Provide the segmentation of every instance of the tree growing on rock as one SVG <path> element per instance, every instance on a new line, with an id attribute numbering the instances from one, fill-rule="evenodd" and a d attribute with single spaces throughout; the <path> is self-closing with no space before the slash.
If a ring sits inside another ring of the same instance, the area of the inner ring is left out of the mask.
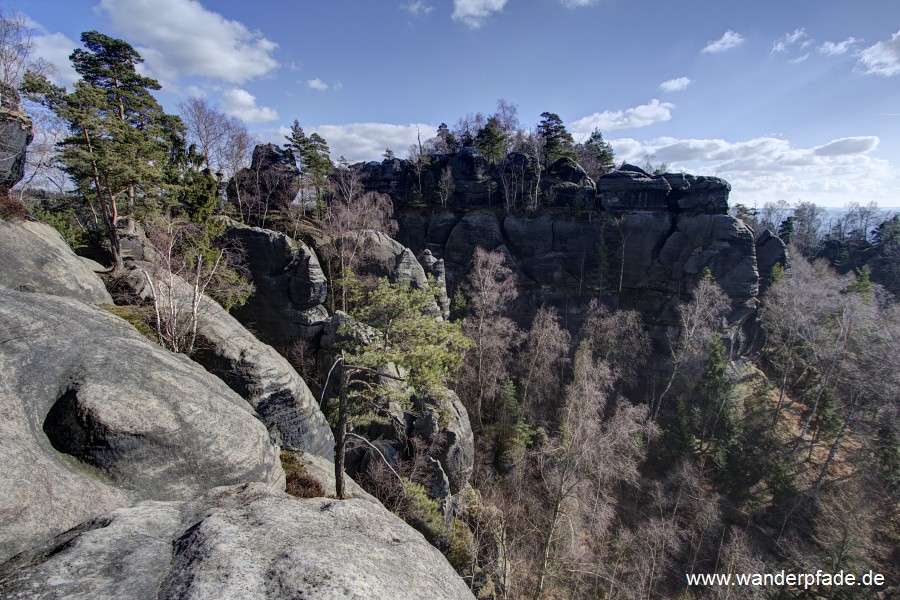
<path id="1" fill-rule="evenodd" d="M 345 493 L 344 472 L 346 449 L 350 438 L 373 447 L 363 438 L 352 431 L 354 422 L 365 419 L 384 418 L 389 401 L 408 402 L 411 392 L 424 396 L 434 392 L 458 368 L 468 343 L 461 333 L 459 324 L 447 322 L 433 314 L 434 297 L 431 289 L 414 290 L 406 283 L 392 283 L 382 279 L 376 287 L 366 291 L 353 314 L 355 323 L 348 323 L 339 332 L 348 340 L 339 344 L 340 354 L 331 367 L 337 378 L 337 415 L 335 431 L 335 470 L 337 496 L 342 499 Z"/>

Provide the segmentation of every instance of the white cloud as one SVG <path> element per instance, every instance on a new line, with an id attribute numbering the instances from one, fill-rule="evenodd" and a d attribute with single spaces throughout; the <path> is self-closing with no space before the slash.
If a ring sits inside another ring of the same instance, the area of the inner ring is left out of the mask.
<path id="1" fill-rule="evenodd" d="M 820 45 L 817 49 L 819 53 L 831 56 L 841 55 L 847 52 L 852 46 L 860 41 L 852 37 L 848 37 L 847 39 L 836 43 L 827 41 Z"/>
<path id="2" fill-rule="evenodd" d="M 184 90 L 185 94 L 190 97 L 197 98 L 205 98 L 207 95 L 206 91 L 199 87 L 192 85 L 188 85 Z"/>
<path id="3" fill-rule="evenodd" d="M 54 33 L 38 34 L 33 37 L 34 49 L 34 56 L 44 59 L 54 67 L 55 71 L 51 77 L 57 85 L 70 86 L 81 78 L 74 69 L 69 57 L 76 48 L 81 47 L 80 43 L 69 38 L 60 32 Z M 38 26 L 33 28 L 44 31 Z"/>
<path id="4" fill-rule="evenodd" d="M 793 64 L 797 64 L 801 63 L 805 61 L 809 58 L 810 54 L 808 51 L 807 53 L 789 60 L 789 63 Z"/>
<path id="5" fill-rule="evenodd" d="M 397 157 L 405 157 L 410 146 L 417 142 L 417 126 L 423 138 L 430 137 L 431 133 L 436 130 L 436 126 L 431 124 L 421 124 L 398 125 L 382 123 L 353 123 L 344 125 L 323 125 L 311 128 L 311 131 L 317 132 L 328 141 L 334 160 L 343 155 L 351 162 L 376 160 L 380 161 L 386 148 L 391 148 Z"/>
<path id="6" fill-rule="evenodd" d="M 319 91 L 326 91 L 329 89 L 329 85 L 320 79 L 316 77 L 315 79 L 307 80 L 306 83 L 308 87 L 314 90 Z"/>
<path id="7" fill-rule="evenodd" d="M 872 151 L 878 146 L 880 139 L 875 136 L 857 136 L 837 139 L 817 147 L 813 149 L 816 156 L 838 156 L 856 154 L 864 154 Z"/>
<path id="8" fill-rule="evenodd" d="M 841 138 L 808 148 L 794 148 L 787 139 L 765 136 L 743 141 L 733 142 L 721 139 L 679 139 L 667 137 L 643 142 L 630 138 L 610 140 L 619 161 L 639 162 L 647 155 L 652 162 L 671 162 L 674 170 L 683 169 L 687 172 L 721 176 L 733 185 L 731 201 L 761 205 L 765 202 L 781 198 L 792 200 L 808 200 L 831 206 L 841 206 L 850 200 L 896 202 L 895 190 L 900 183 L 900 169 L 886 161 L 869 155 L 878 147 L 879 137 L 861 136 Z"/>
<path id="9" fill-rule="evenodd" d="M 233 116 L 247 123 L 257 123 L 273 121 L 279 118 L 277 111 L 268 107 L 261 107 L 256 104 L 256 97 L 243 89 L 233 88 L 222 92 L 220 100 L 221 110 L 228 115 Z"/>
<path id="10" fill-rule="evenodd" d="M 892 35 L 891 40 L 879 42 L 861 51 L 859 55 L 859 61 L 866 74 L 875 74 L 883 76 L 891 76 L 900 74 L 900 30 Z"/>
<path id="11" fill-rule="evenodd" d="M 412 15 L 417 17 L 429 14 L 434 8 L 433 6 L 427 4 L 422 0 L 416 0 L 416 1 L 401 5 L 401 7 L 408 11 Z"/>
<path id="12" fill-rule="evenodd" d="M 658 90 L 665 92 L 672 92 L 683 91 L 693 83 L 693 80 L 687 77 L 678 77 L 680 78 L 675 78 L 665 81 L 658 86 Z"/>
<path id="13" fill-rule="evenodd" d="M 720 53 L 731 49 L 741 44 L 744 40 L 743 36 L 732 30 L 727 30 L 722 37 L 717 40 L 709 41 L 702 51 L 703 53 Z"/>
<path id="14" fill-rule="evenodd" d="M 671 109 L 675 108 L 674 104 L 653 99 L 649 103 L 623 110 L 598 112 L 577 120 L 568 127 L 575 138 L 587 136 L 596 128 L 604 132 L 613 130 L 648 126 L 658 122 L 671 120 Z"/>
<path id="15" fill-rule="evenodd" d="M 588 6 L 596 3 L 597 0 L 560 0 L 563 5 L 568 8 L 578 8 Z"/>
<path id="16" fill-rule="evenodd" d="M 785 33 L 783 37 L 778 40 L 773 44 L 772 53 L 783 53 L 788 51 L 791 47 L 807 37 L 807 35 L 804 28 L 799 28 L 790 33 Z M 801 46 L 804 47 L 808 45 L 808 40 Z"/>
<path id="17" fill-rule="evenodd" d="M 154 75 L 166 81 L 174 82 L 183 76 L 195 75 L 209 77 L 235 85 L 269 73 L 279 65 L 272 55 L 277 45 L 257 31 L 251 31 L 243 24 L 206 9 L 196 0 L 101 0 L 99 6 L 109 17 L 115 29 L 136 44 Z"/>
<path id="18" fill-rule="evenodd" d="M 493 13 L 501 11 L 508 0 L 454 0 L 454 10 L 452 14 L 452 20 L 461 21 L 471 28 L 475 29 L 481 27 L 486 19 L 490 17 Z"/>
<path id="19" fill-rule="evenodd" d="M 420 124 L 399 125 L 383 123 L 353 123 L 342 125 L 323 125 L 304 128 L 308 134 L 317 133 L 326 140 L 331 151 L 332 160 L 336 161 L 342 155 L 350 162 L 371 161 L 381 161 L 385 148 L 391 148 L 399 159 L 405 157 L 410 146 L 417 142 L 417 126 L 424 139 L 437 129 L 434 124 Z M 290 134 L 289 128 L 281 127 L 277 129 L 261 132 L 261 138 L 272 143 L 281 144 L 285 136 Z"/>

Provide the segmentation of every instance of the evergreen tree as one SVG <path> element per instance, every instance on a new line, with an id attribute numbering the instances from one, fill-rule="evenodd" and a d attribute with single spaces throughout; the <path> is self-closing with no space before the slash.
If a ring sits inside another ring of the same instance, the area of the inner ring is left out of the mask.
<path id="1" fill-rule="evenodd" d="M 571 135 L 566 129 L 560 117 L 554 113 L 544 112 L 541 116 L 541 121 L 537 128 L 538 135 L 544 140 L 543 153 L 545 157 L 543 164 L 550 165 L 561 157 L 575 158 L 574 140 Z"/>
<path id="2" fill-rule="evenodd" d="M 69 124 L 71 135 L 60 143 L 60 158 L 80 195 L 87 198 L 93 211 L 95 200 L 100 209 L 99 217 L 110 244 L 110 250 L 116 268 L 121 268 L 122 261 L 117 228 L 120 217 L 120 201 L 126 198 L 128 212 L 135 213 L 138 192 L 151 192 L 163 183 L 164 167 L 167 163 L 168 140 L 181 132 L 180 119 L 166 115 L 150 92 L 161 88 L 157 81 L 137 74 L 136 66 L 142 62 L 140 55 L 126 42 L 90 30 L 80 37 L 86 49 L 77 49 L 70 57 L 75 69 L 82 77 L 71 93 L 50 83 L 45 77 L 27 74 L 22 88 L 29 97 L 43 103 Z"/>
<path id="3" fill-rule="evenodd" d="M 484 127 L 481 128 L 475 138 L 475 147 L 482 153 L 489 164 L 495 165 L 504 158 L 503 154 L 506 146 L 505 137 L 501 128 L 500 122 L 497 117 L 492 116 L 488 120 Z"/>
<path id="4" fill-rule="evenodd" d="M 341 354 L 335 362 L 338 377 L 337 420 L 335 435 L 336 495 L 344 498 L 344 463 L 346 444 L 349 437 L 361 437 L 352 433 L 352 427 L 355 422 L 383 417 L 389 401 L 409 402 L 409 391 L 385 382 L 401 381 L 410 386 L 421 396 L 432 394 L 461 365 L 463 354 L 471 342 L 463 336 L 459 323 L 452 323 L 435 317 L 434 290 L 430 288 L 413 289 L 406 283 L 391 283 L 382 279 L 375 288 L 364 292 L 353 315 L 358 324 L 341 327 L 340 333 L 347 341 L 340 344 Z"/>

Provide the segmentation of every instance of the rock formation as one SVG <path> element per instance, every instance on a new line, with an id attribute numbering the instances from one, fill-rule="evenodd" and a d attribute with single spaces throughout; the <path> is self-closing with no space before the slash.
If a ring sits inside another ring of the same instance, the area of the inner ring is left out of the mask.
<path id="1" fill-rule="evenodd" d="M 266 428 L 258 421 L 248 404 L 218 379 L 184 356 L 172 354 L 146 339 L 124 320 L 72 299 L 0 289 L 0 367 L 4 374 L 0 397 L 4 419 L 0 420 L 0 457 L 3 472 L 0 507 L 0 560 L 85 520 L 138 499 L 167 500 L 189 498 L 212 487 L 254 481 L 282 487 L 284 476 Z"/>
<path id="2" fill-rule="evenodd" d="M 214 598 L 299 599 L 384 598 L 418 600 L 424 598 L 469 599 L 474 596 L 437 549 L 428 544 L 422 536 L 378 504 L 359 499 L 340 501 L 323 498 L 299 500 L 256 483 L 213 489 L 197 500 L 177 502 L 146 502 L 111 512 L 67 531 L 42 548 L 27 552 L 0 566 L 0 593 L 3 597 L 56 598 L 210 599 Z"/>
<path id="3" fill-rule="evenodd" d="M 201 301 L 197 318 L 198 349 L 193 356 L 194 360 L 221 379 L 252 406 L 278 445 L 286 449 L 304 451 L 331 459 L 334 454 L 334 440 L 326 420 L 307 385 L 285 358 L 270 346 L 260 341 L 215 301 L 207 297 Z M 153 277 L 153 268 L 147 263 L 134 262 L 129 264 L 131 271 L 127 279 L 140 297 L 148 299 L 152 297 L 146 283 L 148 277 Z M 177 296 L 184 307 L 190 304 L 193 288 L 178 277 L 171 279 L 178 287 Z"/>
<path id="4" fill-rule="evenodd" d="M 313 340 L 320 334 L 328 314 L 323 305 L 327 296 L 328 284 L 315 252 L 304 243 L 277 232 L 230 222 L 226 235 L 243 247 L 256 290 L 245 305 L 235 308 L 233 313 L 238 320 L 255 330 L 266 342 L 280 346 L 289 345 L 299 340 Z"/>
<path id="5" fill-rule="evenodd" d="M 732 350 L 737 353 L 748 350 L 741 327 L 753 321 L 761 274 L 769 273 L 774 263 L 785 261 L 784 245 L 774 235 L 758 241 L 767 251 L 762 263 L 757 263 L 757 242 L 746 224 L 727 214 L 730 185 L 719 178 L 678 174 L 650 175 L 631 164 L 599 178 L 595 185 L 573 161 L 562 158 L 545 171 L 541 184 L 543 204 L 556 208 L 532 213 L 506 210 L 496 193 L 488 207 L 476 210 L 405 211 L 400 215 L 398 241 L 420 255 L 428 250 L 432 260 L 443 259 L 448 289 L 454 290 L 468 272 L 475 247 L 499 251 L 507 257 L 507 263 L 519 277 L 520 305 L 513 316 L 526 325 L 534 311 L 546 302 L 555 305 L 571 327 L 577 328 L 589 299 L 599 297 L 611 305 L 639 310 L 660 344 L 665 344 L 665 328 L 675 324 L 675 307 L 687 297 L 707 268 L 731 299 Z M 490 178 L 476 154 L 468 153 L 460 160 L 472 162 L 473 166 L 460 167 L 464 177 Z M 457 189 L 456 207 L 486 204 L 484 194 L 469 196 Z M 402 187 L 403 179 L 387 184 L 383 172 L 376 185 L 386 190 Z M 507 180 L 495 170 L 501 192 Z M 405 197 L 393 197 L 400 207 L 406 204 Z M 517 155 L 510 155 L 505 161 L 514 162 Z M 391 172 L 405 173 L 401 166 Z"/>
<path id="6" fill-rule="evenodd" d="M 0 84 L 0 189 L 9 189 L 22 179 L 24 175 L 26 149 L 33 137 L 32 122 L 22 108 L 16 91 Z"/>
<path id="7" fill-rule="evenodd" d="M 87 303 L 108 302 L 93 272 L 52 235 L 34 223 L 0 222 L 0 265 L 13 265 L 0 273 L 0 472 L 0 597 L 179 598 L 370 598 L 473 597 L 442 555 L 416 532 L 351 483 L 351 500 L 297 499 L 284 494 L 285 478 L 272 437 L 287 446 L 309 450 L 298 457 L 309 473 L 321 478 L 326 490 L 333 490 L 333 463 L 310 452 L 326 454 L 333 442 L 306 385 L 275 351 L 257 340 L 213 302 L 201 311 L 202 360 L 222 381 L 185 356 L 170 353 L 145 338 L 124 320 Z M 130 260 L 138 279 L 141 265 Z M 242 400 L 223 380 L 248 399 Z"/>
<path id="8" fill-rule="evenodd" d="M 285 209 L 293 202 L 300 190 L 300 173 L 291 155 L 273 144 L 257 145 L 253 153 L 250 167 L 239 170 L 227 185 L 227 199 L 236 206 L 243 207 L 246 212 L 249 205 L 253 214 L 262 213 L 269 209 Z"/>

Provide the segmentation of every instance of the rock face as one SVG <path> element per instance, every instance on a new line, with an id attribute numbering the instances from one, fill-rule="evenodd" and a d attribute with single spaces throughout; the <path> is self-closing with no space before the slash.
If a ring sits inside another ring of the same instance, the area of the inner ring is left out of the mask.
<path id="1" fill-rule="evenodd" d="M 276 442 L 285 449 L 301 450 L 330 459 L 334 456 L 334 441 L 330 428 L 315 399 L 304 381 L 287 361 L 272 347 L 260 341 L 215 301 L 205 298 L 201 303 L 197 321 L 198 349 L 193 358 L 210 372 L 217 376 L 251 405 Z M 145 278 L 152 275 L 152 269 L 147 263 L 134 263 L 128 280 L 139 296 L 151 298 Z M 192 288 L 180 278 L 175 278 L 181 305 L 190 305 Z"/>
<path id="2" fill-rule="evenodd" d="M 754 235 L 742 222 L 727 215 L 728 184 L 717 178 L 675 174 L 651 176 L 638 168 L 626 165 L 622 170 L 601 176 L 597 183 L 595 205 L 573 196 L 569 211 L 539 212 L 533 215 L 507 214 L 504 210 L 455 212 L 407 213 L 400 220 L 399 241 L 416 252 L 430 251 L 433 259 L 444 259 L 448 290 L 454 290 L 467 274 L 475 247 L 502 252 L 520 281 L 520 304 L 513 315 L 527 326 L 533 313 L 544 303 L 554 304 L 573 329 L 577 329 L 588 302 L 598 296 L 611 305 L 639 310 L 660 344 L 665 344 L 665 327 L 676 324 L 675 311 L 679 301 L 686 300 L 707 268 L 732 300 L 733 351 L 744 352 L 739 329 L 751 320 L 759 290 L 759 273 Z M 590 181 L 573 165 L 563 161 L 554 165 L 556 177 L 592 190 Z"/>
<path id="3" fill-rule="evenodd" d="M 112 304 L 112 300 L 103 283 L 88 264 L 75 255 L 56 230 L 47 224 L 31 221 L 0 221 L 0 286 L 20 291 L 44 293 L 69 297 L 89 304 Z"/>
<path id="4" fill-rule="evenodd" d="M 234 206 L 265 205 L 271 208 L 285 209 L 293 202 L 300 190 L 300 173 L 291 156 L 273 144 L 257 145 L 253 152 L 250 169 L 241 169 L 230 181 L 227 188 L 227 198 Z M 251 209 L 251 215 L 258 211 Z"/>
<path id="5" fill-rule="evenodd" d="M 789 262 L 786 244 L 776 235 L 766 228 L 756 239 L 756 249 L 758 268 L 760 276 L 760 282 L 761 292 L 771 282 L 772 272 L 775 266 L 778 265 L 785 267 L 789 266 Z"/>
<path id="6" fill-rule="evenodd" d="M 254 329 L 265 341 L 277 345 L 288 345 L 298 340 L 313 340 L 320 334 L 328 313 L 322 304 L 326 299 L 328 284 L 314 251 L 306 245 L 283 234 L 264 229 L 242 225 L 232 222 L 225 234 L 243 246 L 256 289 L 246 304 L 233 310 L 238 320 Z"/>
<path id="7" fill-rule="evenodd" d="M 283 487 L 284 475 L 269 436 L 246 402 L 219 380 L 185 357 L 170 353 L 148 341 L 124 321 L 101 310 L 70 299 L 0 289 L 0 330 L 5 338 L 0 346 L 0 366 L 4 375 L 0 396 L 3 418 L 0 422 L 0 457 L 3 475 L 0 485 L 0 560 L 109 509 L 143 498 L 163 500 L 188 498 L 212 487 L 252 481 Z"/>
<path id="8" fill-rule="evenodd" d="M 6 86 L 0 86 L 0 188 L 10 188 L 22 179 L 24 175 L 26 148 L 33 138 L 32 123 L 30 119 L 21 107 L 16 91 Z"/>
<path id="9" fill-rule="evenodd" d="M 399 600 L 429 598 L 461 599 L 474 597 L 441 554 L 419 534 L 378 505 L 364 500 L 296 499 L 255 484 L 214 489 L 195 502 L 148 502 L 115 511 L 64 533 L 43 549 L 20 556 L 0 568 L 0 595 L 5 597 L 56 598 L 214 599 L 218 598 L 269 599 L 395 598 Z"/>

